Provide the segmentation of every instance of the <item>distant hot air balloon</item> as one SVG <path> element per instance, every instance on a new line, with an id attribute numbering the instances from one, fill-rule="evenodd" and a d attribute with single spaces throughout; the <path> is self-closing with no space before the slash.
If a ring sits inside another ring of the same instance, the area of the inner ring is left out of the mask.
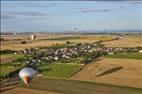
<path id="1" fill-rule="evenodd" d="M 20 70 L 19 75 L 19 76 L 21 79 L 27 86 L 27 88 L 29 84 L 36 72 L 33 68 L 24 68 Z"/>

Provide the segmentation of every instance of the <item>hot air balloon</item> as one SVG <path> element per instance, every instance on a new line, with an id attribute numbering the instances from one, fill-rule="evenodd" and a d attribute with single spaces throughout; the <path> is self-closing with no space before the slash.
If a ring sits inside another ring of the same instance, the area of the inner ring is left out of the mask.
<path id="1" fill-rule="evenodd" d="M 27 88 L 29 84 L 33 77 L 36 73 L 36 71 L 32 68 L 24 68 L 20 70 L 19 75 L 19 76 L 21 79 L 27 86 Z"/>

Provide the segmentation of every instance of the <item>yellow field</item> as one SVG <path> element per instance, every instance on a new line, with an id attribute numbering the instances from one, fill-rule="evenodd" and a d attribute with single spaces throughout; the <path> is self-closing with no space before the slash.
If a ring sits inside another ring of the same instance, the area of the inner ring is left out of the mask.
<path id="1" fill-rule="evenodd" d="M 105 58 L 101 60 L 93 63 L 91 63 L 87 65 L 79 72 L 72 77 L 70 78 L 72 79 L 79 80 L 94 81 L 94 82 L 110 84 L 124 86 L 133 87 L 142 88 L 142 61 L 140 60 L 124 59 L 115 59 L 109 58 Z M 120 67 L 122 68 L 118 70 L 114 70 L 119 68 L 118 67 Z M 104 75 L 102 75 L 99 74 L 103 74 Z M 99 76 L 97 75 L 101 75 L 100 76 Z"/>
<path id="2" fill-rule="evenodd" d="M 65 41 L 70 41 L 74 43 L 91 43 L 102 40 L 104 41 L 114 39 L 112 38 L 116 38 L 116 36 L 106 35 L 83 35 L 79 36 L 75 35 L 77 36 L 73 35 L 75 36 L 69 35 L 71 36 L 67 35 L 37 35 L 37 39 L 34 41 L 32 41 L 28 38 L 30 38 L 30 36 L 22 35 L 18 35 L 14 36 L 4 36 L 3 38 L 9 41 L 1 41 L 1 50 L 9 49 L 12 50 L 21 50 L 32 47 L 43 46 L 49 46 L 57 44 L 64 44 L 67 42 Z M 56 38 L 62 38 L 65 37 L 78 37 L 74 39 L 62 40 L 42 40 L 40 39 Z M 27 41 L 27 44 L 21 44 L 19 43 L 23 40 Z"/>
<path id="3" fill-rule="evenodd" d="M 35 35 L 37 36 L 36 40 L 34 41 L 30 40 L 30 36 L 28 35 L 21 35 L 11 36 L 13 35 L 9 36 L 3 36 L 2 38 L 6 39 L 8 41 L 1 41 L 1 50 L 9 49 L 14 50 L 22 50 L 26 48 L 41 46 L 49 46 L 57 44 L 65 44 L 67 40 L 68 41 L 75 43 L 91 43 L 102 40 L 102 41 L 106 41 L 102 43 L 107 47 L 133 47 L 142 46 L 142 38 L 141 34 L 140 36 L 126 36 L 121 39 L 115 40 L 111 40 L 117 37 L 119 36 L 109 35 L 56 35 L 40 34 Z M 72 38 L 68 39 L 64 40 L 65 39 L 59 40 L 48 40 L 46 39 L 53 38 L 63 38 L 66 37 L 77 37 L 74 39 L 70 39 Z M 22 42 L 23 40 L 27 41 L 27 44 L 20 44 L 21 40 Z M 46 40 L 41 40 L 44 39 Z"/>
<path id="4" fill-rule="evenodd" d="M 42 41 L 38 42 L 34 42 L 27 44 L 19 44 L 5 45 L 1 45 L 1 50 L 9 49 L 12 50 L 23 50 L 27 48 L 41 46 L 49 46 L 57 44 L 63 44 L 66 42 L 62 42 L 50 41 Z"/>
<path id="5" fill-rule="evenodd" d="M 106 47 L 134 47 L 141 46 L 142 48 L 142 36 L 125 36 L 124 38 L 117 40 L 105 42 L 104 43 Z"/>

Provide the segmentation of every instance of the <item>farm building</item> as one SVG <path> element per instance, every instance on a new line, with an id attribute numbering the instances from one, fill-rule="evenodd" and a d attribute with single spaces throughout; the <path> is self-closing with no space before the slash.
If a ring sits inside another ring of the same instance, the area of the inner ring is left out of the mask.
<path id="1" fill-rule="evenodd" d="M 33 33 L 31 36 L 31 40 L 35 40 L 36 37 Z"/>

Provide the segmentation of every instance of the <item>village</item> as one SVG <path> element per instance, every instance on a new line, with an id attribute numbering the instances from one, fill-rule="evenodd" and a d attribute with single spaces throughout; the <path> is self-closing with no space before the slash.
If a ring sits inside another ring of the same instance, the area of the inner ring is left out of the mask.
<path id="1" fill-rule="evenodd" d="M 31 59 L 30 57 L 26 63 L 33 63 L 31 64 L 38 63 L 51 63 L 55 61 L 62 61 L 59 63 L 67 63 L 66 61 L 70 60 L 74 58 L 81 57 L 79 56 L 84 56 L 90 54 L 90 57 L 85 57 L 84 57 L 86 61 L 86 58 L 87 58 L 87 61 L 82 63 L 86 64 L 86 62 L 89 63 L 88 61 L 94 60 L 95 59 L 101 56 L 112 55 L 121 53 L 125 54 L 130 53 L 142 53 L 142 48 L 140 47 L 104 47 L 104 45 L 100 42 L 96 42 L 94 43 L 79 43 L 75 45 L 67 45 L 69 44 L 62 46 L 58 45 L 51 47 L 32 48 L 19 51 L 14 52 L 14 54 L 20 54 L 31 55 Z"/>

